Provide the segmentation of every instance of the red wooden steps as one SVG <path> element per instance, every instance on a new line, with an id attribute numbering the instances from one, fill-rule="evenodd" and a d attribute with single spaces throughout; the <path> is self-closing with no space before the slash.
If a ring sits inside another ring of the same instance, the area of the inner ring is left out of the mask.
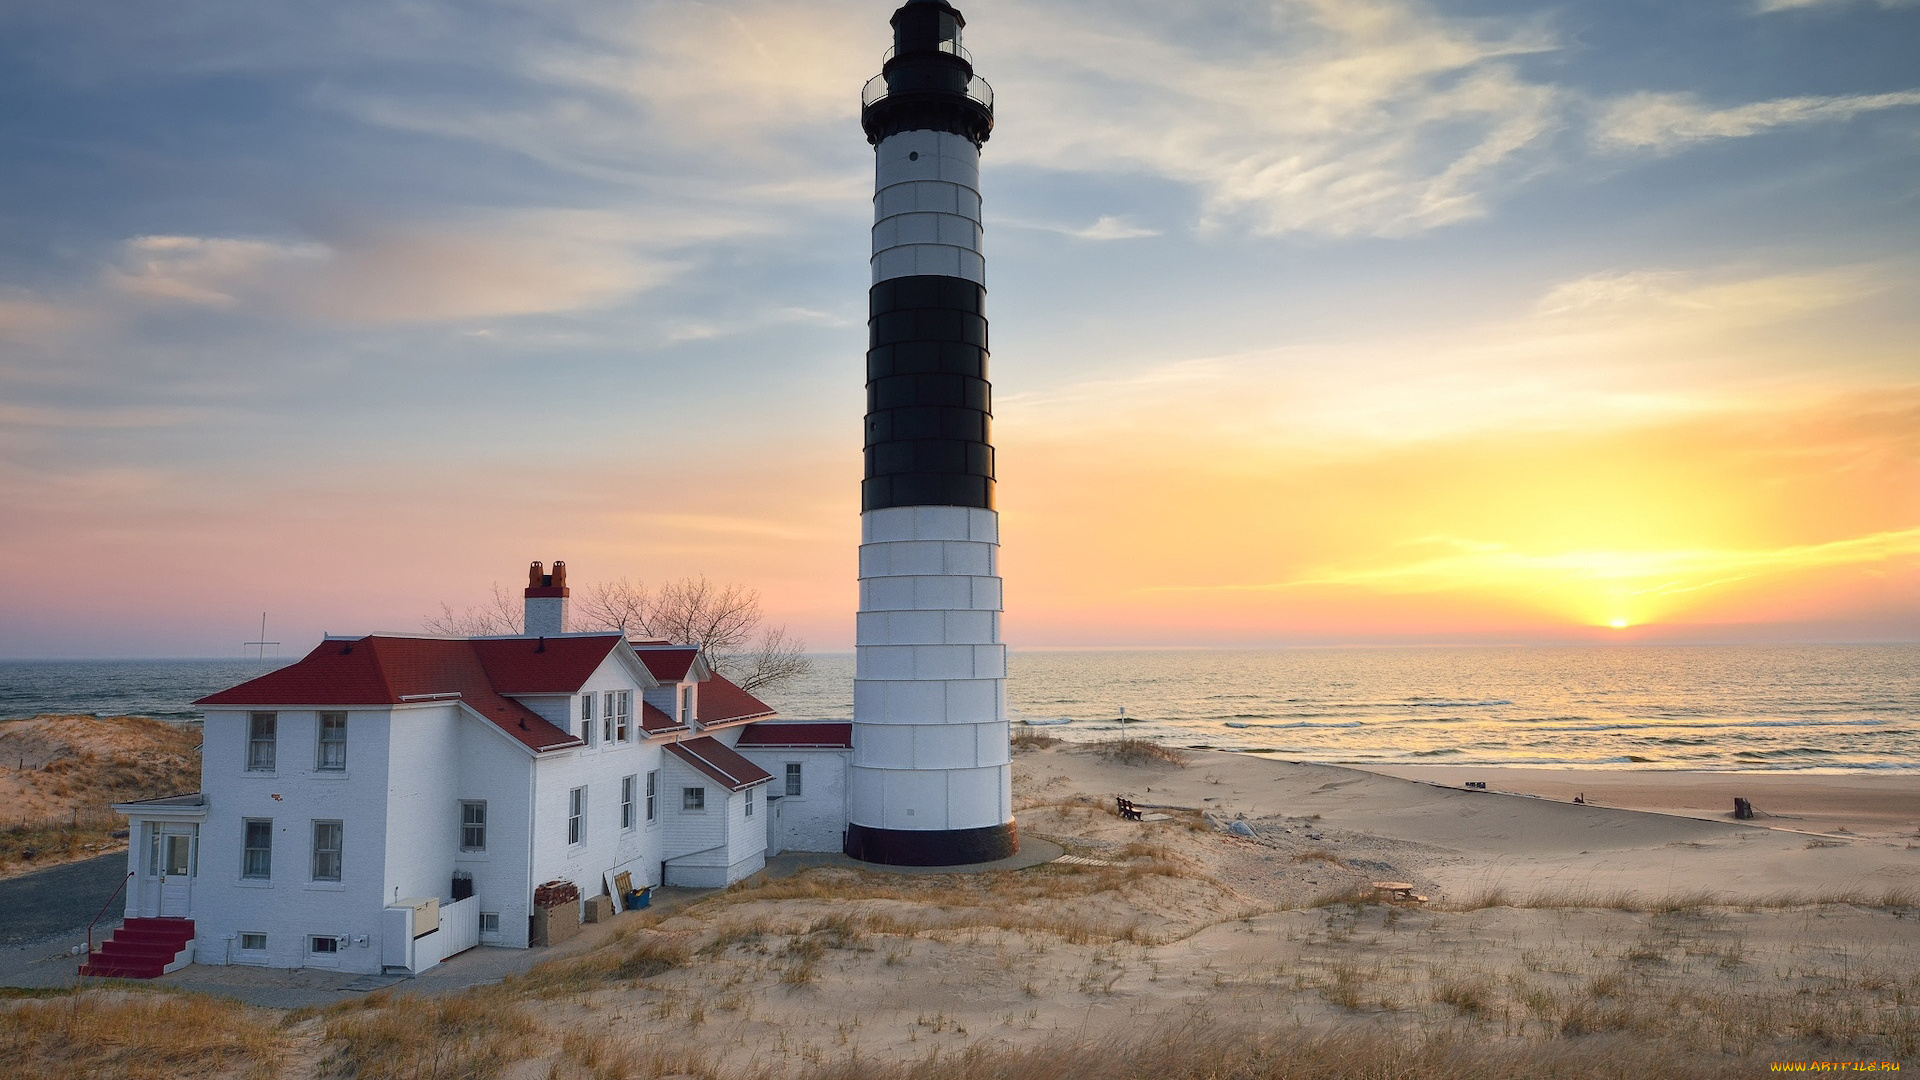
<path id="1" fill-rule="evenodd" d="M 159 977 L 196 936 L 193 920 L 177 918 L 128 918 L 79 970 L 79 974 L 106 977 L 147 979 Z"/>

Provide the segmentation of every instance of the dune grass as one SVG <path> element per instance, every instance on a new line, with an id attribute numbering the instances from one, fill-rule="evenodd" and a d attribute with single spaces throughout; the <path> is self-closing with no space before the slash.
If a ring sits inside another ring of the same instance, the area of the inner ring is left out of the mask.
<path id="1" fill-rule="evenodd" d="M 1358 1026 L 1319 1034 L 1293 1027 L 1265 1031 L 1198 1022 L 1125 1039 L 1058 1041 L 1014 1049 L 977 1044 L 963 1051 L 907 1061 L 862 1059 L 823 1065 L 798 1073 L 795 1080 L 1289 1080 L 1299 1077 L 1411 1080 L 1573 1080 L 1743 1080 L 1767 1069 L 1765 1060 L 1712 1054 L 1681 1046 L 1605 1037 L 1549 1043 L 1510 1043 L 1441 1032 L 1411 1037 Z"/>
<path id="2" fill-rule="evenodd" d="M 539 1047 L 540 1029 L 508 992 L 489 988 L 457 994 L 430 997 L 413 995 L 393 996 L 384 990 L 325 1012 L 324 1034 L 331 1050 L 325 1065 L 332 1074 L 360 1080 L 491 1080 L 507 1065 L 534 1055 Z"/>
<path id="3" fill-rule="evenodd" d="M 84 1078 L 123 1080 L 160 1080 L 215 1073 L 262 1080 L 274 1075 L 287 1039 L 275 1014 L 214 997 L 144 991 L 105 990 L 0 1003 L 0 1058 L 7 1076 L 16 1080 L 78 1080 Z"/>

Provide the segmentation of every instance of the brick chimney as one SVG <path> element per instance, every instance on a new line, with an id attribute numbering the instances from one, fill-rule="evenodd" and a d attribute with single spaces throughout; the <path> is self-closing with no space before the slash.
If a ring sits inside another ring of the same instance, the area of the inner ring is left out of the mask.
<path id="1" fill-rule="evenodd" d="M 530 565 L 528 586 L 525 593 L 524 633 L 528 635 L 556 636 L 566 632 L 569 590 L 566 585 L 565 562 L 554 561 L 551 574 L 543 573 L 543 563 L 536 561 Z"/>

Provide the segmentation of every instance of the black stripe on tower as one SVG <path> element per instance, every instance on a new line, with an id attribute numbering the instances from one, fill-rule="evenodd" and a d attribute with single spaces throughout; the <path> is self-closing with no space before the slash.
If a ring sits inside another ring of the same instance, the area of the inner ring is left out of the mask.
<path id="1" fill-rule="evenodd" d="M 1019 852 L 1017 820 L 998 825 L 971 829 L 925 831 L 881 829 L 851 822 L 844 836 L 843 852 L 856 860 L 886 865 L 909 866 L 956 866 L 1005 859 Z"/>
<path id="2" fill-rule="evenodd" d="M 866 469 L 862 487 L 862 511 L 901 506 L 943 505 L 994 508 L 994 453 L 990 439 L 991 405 L 984 287 L 967 279 L 938 276 L 910 276 L 883 281 L 871 287 L 865 440 Z"/>

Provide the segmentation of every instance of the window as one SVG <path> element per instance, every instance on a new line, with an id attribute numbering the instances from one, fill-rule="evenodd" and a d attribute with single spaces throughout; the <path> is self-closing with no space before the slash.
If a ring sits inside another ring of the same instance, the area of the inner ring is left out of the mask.
<path id="1" fill-rule="evenodd" d="M 581 696 L 581 710 L 580 714 L 581 726 L 580 737 L 590 746 L 595 744 L 594 711 L 595 694 L 587 693 Z"/>
<path id="2" fill-rule="evenodd" d="M 482 911 L 479 915 L 479 933 L 484 934 L 499 934 L 499 913 Z"/>
<path id="3" fill-rule="evenodd" d="M 486 851 L 486 835 L 487 805 L 485 801 L 462 801 L 460 805 L 461 811 L 461 822 L 460 845 L 463 851 Z"/>
<path id="4" fill-rule="evenodd" d="M 659 771 L 655 770 L 646 774 L 646 782 L 645 818 L 649 822 L 657 821 L 657 798 Z"/>
<path id="5" fill-rule="evenodd" d="M 615 741 L 614 719 L 615 701 L 616 693 L 610 691 L 605 693 L 605 699 L 602 711 L 602 739 L 608 742 Z"/>
<path id="6" fill-rule="evenodd" d="M 347 714 L 343 712 L 324 712 L 319 714 L 319 727 L 317 769 L 321 771 L 343 771 L 346 767 L 346 748 Z"/>
<path id="7" fill-rule="evenodd" d="M 272 820 L 268 819 L 247 819 L 244 823 L 243 868 L 242 877 L 252 879 L 271 879 L 271 867 Z"/>
<path id="8" fill-rule="evenodd" d="M 682 685 L 680 692 L 680 724 L 691 726 L 693 720 L 694 706 L 694 687 L 690 685 Z"/>
<path id="9" fill-rule="evenodd" d="M 341 821 L 323 821 L 317 820 L 313 822 L 312 879 L 317 882 L 341 882 L 343 825 Z"/>
<path id="10" fill-rule="evenodd" d="M 620 691 L 608 694 L 608 711 L 612 717 L 612 732 L 610 737 L 622 743 L 629 741 L 630 723 L 630 691 Z"/>
<path id="11" fill-rule="evenodd" d="M 266 933 L 250 932 L 243 932 L 238 935 L 239 939 L 239 950 L 254 952 L 267 950 L 267 937 Z"/>
<path id="12" fill-rule="evenodd" d="M 310 936 L 309 941 L 309 952 L 314 955 L 333 956 L 337 955 L 339 946 L 339 938 L 331 936 Z"/>
<path id="13" fill-rule="evenodd" d="M 587 788 L 582 787 L 571 789 L 568 825 L 568 844 L 573 845 L 583 844 L 585 837 L 585 812 Z"/>
<path id="14" fill-rule="evenodd" d="M 629 775 L 622 779 L 620 814 L 622 830 L 631 830 L 635 825 L 635 796 L 637 784 L 637 776 Z"/>
<path id="15" fill-rule="evenodd" d="M 251 713 L 249 720 L 249 738 L 246 769 L 250 771 L 271 772 L 275 770 L 277 713 Z"/>
<path id="16" fill-rule="evenodd" d="M 803 792 L 802 771 L 802 764 L 797 762 L 791 762 L 785 764 L 785 795 L 791 797 L 801 796 Z"/>
<path id="17" fill-rule="evenodd" d="M 744 816 L 749 817 L 754 816 L 754 789 L 749 788 L 744 791 L 745 798 L 744 811 Z"/>
<path id="18" fill-rule="evenodd" d="M 687 787 L 683 789 L 683 811 L 705 811 L 705 789 L 702 785 L 695 787 Z"/>

